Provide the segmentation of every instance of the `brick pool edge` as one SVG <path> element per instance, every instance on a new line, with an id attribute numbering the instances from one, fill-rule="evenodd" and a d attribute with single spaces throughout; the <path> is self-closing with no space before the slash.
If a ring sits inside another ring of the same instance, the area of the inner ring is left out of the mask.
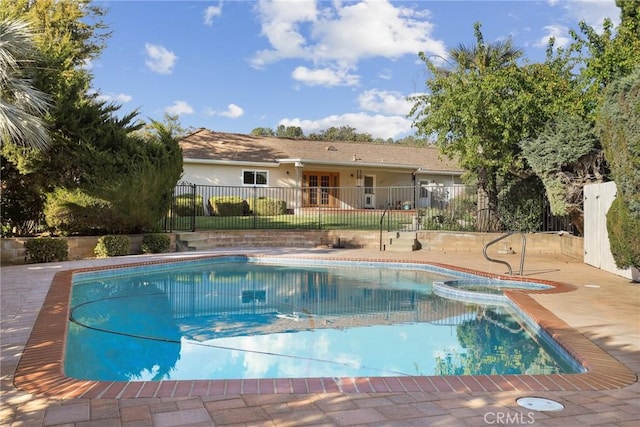
<path id="1" fill-rule="evenodd" d="M 65 376 L 63 367 L 73 273 L 132 267 L 200 259 L 234 256 L 233 254 L 225 254 L 132 263 L 121 265 L 74 269 L 58 272 L 54 277 L 14 375 L 14 386 L 28 393 L 62 399 L 87 398 L 182 397 L 249 394 L 295 394 L 332 392 L 353 393 L 484 391 L 591 391 L 623 388 L 637 381 L 637 377 L 632 371 L 534 300 L 529 294 L 569 292 L 575 289 L 570 285 L 558 282 L 526 278 L 528 282 L 550 285 L 550 289 L 504 291 L 507 296 L 586 369 L 586 373 L 534 375 L 418 376 L 337 378 L 252 379 L 238 380 L 179 380 L 122 382 L 81 380 Z M 381 259 L 338 258 L 342 261 L 358 261 L 429 265 L 504 280 L 522 280 L 514 277 L 486 273 L 445 264 L 415 261 L 396 261 Z M 282 258 L 298 258 L 287 255 Z"/>

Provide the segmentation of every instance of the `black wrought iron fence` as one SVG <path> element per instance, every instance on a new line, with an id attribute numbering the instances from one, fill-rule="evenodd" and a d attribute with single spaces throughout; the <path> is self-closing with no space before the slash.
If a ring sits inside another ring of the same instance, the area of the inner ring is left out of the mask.
<path id="1" fill-rule="evenodd" d="M 504 229 L 509 228 L 500 217 L 486 206 L 486 202 L 478 198 L 477 187 L 460 185 L 407 186 L 379 187 L 372 191 L 362 187 L 276 187 L 254 186 L 210 186 L 181 183 L 175 189 L 173 206 L 165 218 L 164 226 L 167 231 L 261 229 L 331 229 L 380 230 L 381 218 L 384 229 L 389 230 L 500 231 L 483 229 L 479 221 L 489 219 L 489 223 L 497 224 Z M 528 213 L 539 226 L 536 231 L 570 231 L 569 219 L 555 217 L 549 213 L 548 205 L 543 202 L 538 213 Z"/>

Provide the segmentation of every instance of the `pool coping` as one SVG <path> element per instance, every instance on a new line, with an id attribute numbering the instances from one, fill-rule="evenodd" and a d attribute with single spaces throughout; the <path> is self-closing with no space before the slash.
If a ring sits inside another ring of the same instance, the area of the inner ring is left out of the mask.
<path id="1" fill-rule="evenodd" d="M 566 391 L 583 391 L 619 389 L 638 381 L 635 373 L 534 300 L 530 295 L 569 292 L 576 289 L 570 284 L 527 277 L 527 282 L 549 285 L 550 289 L 504 291 L 511 301 L 534 321 L 587 371 L 573 374 L 515 375 L 406 376 L 390 377 L 322 378 L 142 381 L 103 381 L 81 380 L 65 376 L 63 369 L 73 273 L 77 273 L 215 258 L 248 255 L 244 254 L 223 254 L 139 262 L 117 265 L 70 269 L 55 274 L 14 375 L 14 385 L 25 392 L 61 399 L 96 398 L 177 397 L 214 396 L 245 394 L 299 394 L 332 392 L 353 393 L 423 392 Z M 377 262 L 433 266 L 494 279 L 523 281 L 522 277 L 493 274 L 434 262 L 360 258 L 323 258 L 322 260 L 350 261 L 373 263 Z M 277 257 L 291 259 L 316 259 L 303 256 L 282 255 Z M 251 258 L 264 257 L 258 254 L 251 254 Z"/>

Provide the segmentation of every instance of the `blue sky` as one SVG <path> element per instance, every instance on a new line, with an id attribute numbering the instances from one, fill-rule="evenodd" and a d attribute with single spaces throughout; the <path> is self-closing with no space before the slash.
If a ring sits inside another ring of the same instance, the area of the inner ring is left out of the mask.
<path id="1" fill-rule="evenodd" d="M 579 20 L 584 20 L 598 30 L 605 16 L 619 22 L 619 11 L 613 0 L 469 1 L 389 1 L 385 0 L 341 1 L 274 0 L 224 1 L 99 1 L 95 3 L 107 10 L 105 21 L 113 33 L 102 55 L 88 65 L 94 76 L 93 88 L 103 99 L 121 104 L 123 113 L 138 108 L 141 118 L 161 120 L 164 113 L 178 114 L 183 127 L 203 127 L 216 131 L 247 133 L 257 127 L 300 126 L 306 134 L 345 125 L 381 138 L 401 138 L 414 132 L 407 114 L 411 106 L 405 97 L 425 91 L 425 67 L 416 54 L 420 51 L 444 57 L 451 46 L 474 43 L 473 24 L 480 21 L 486 42 L 511 37 L 515 45 L 524 48 L 529 61 L 543 61 L 548 38 L 555 35 L 558 46 L 570 42 L 569 29 L 577 29 Z"/>

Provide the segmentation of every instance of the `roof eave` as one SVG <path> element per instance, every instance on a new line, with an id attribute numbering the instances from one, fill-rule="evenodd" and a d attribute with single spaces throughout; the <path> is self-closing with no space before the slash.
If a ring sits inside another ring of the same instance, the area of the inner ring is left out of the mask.
<path id="1" fill-rule="evenodd" d="M 459 176 L 463 175 L 464 171 L 439 170 L 429 169 L 420 168 L 415 172 L 416 176 L 418 174 L 440 175 L 446 175 L 450 176 L 452 175 Z"/>
<path id="2" fill-rule="evenodd" d="M 267 167 L 271 167 L 273 168 L 281 166 L 279 162 L 268 162 L 248 161 L 228 160 L 210 159 L 188 158 L 184 158 L 182 163 L 197 164 L 222 165 L 231 166 L 244 166 Z"/>
<path id="3" fill-rule="evenodd" d="M 317 160 L 311 159 L 297 158 L 293 159 L 289 158 L 276 160 L 281 164 L 287 164 L 296 163 L 304 165 L 305 164 L 324 165 L 354 167 L 367 167 L 390 168 L 416 170 L 421 167 L 414 165 L 399 164 L 391 163 L 377 162 L 345 161 Z"/>

